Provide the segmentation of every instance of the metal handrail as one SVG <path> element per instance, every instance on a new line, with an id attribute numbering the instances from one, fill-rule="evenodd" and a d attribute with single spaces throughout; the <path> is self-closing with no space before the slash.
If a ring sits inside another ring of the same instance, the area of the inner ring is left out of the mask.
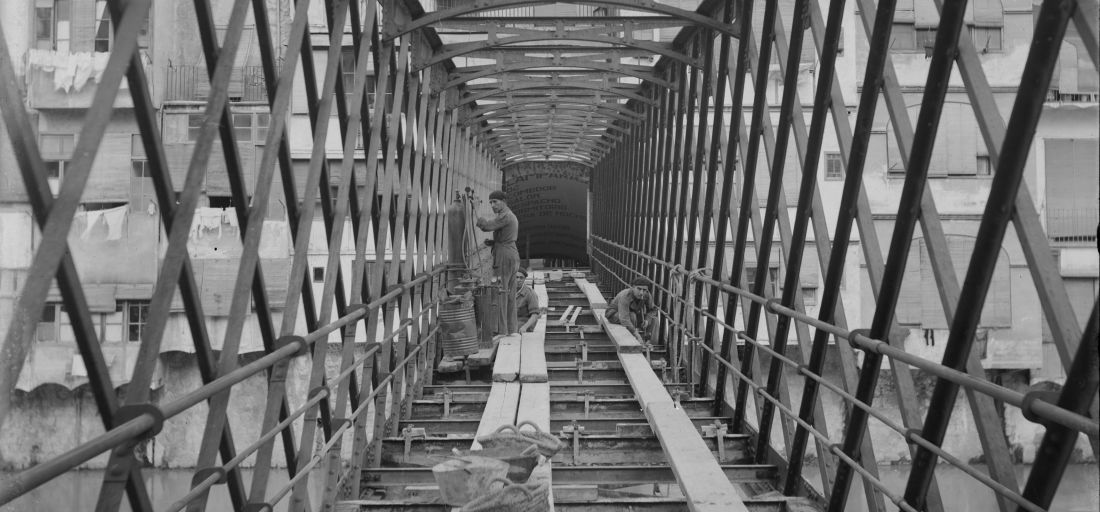
<path id="1" fill-rule="evenodd" d="M 380 344 L 374 344 L 354 360 L 348 367 L 329 382 L 322 391 L 318 392 L 304 404 L 290 413 L 287 418 L 262 435 L 257 441 L 242 450 L 232 459 L 220 467 L 222 471 L 227 472 L 237 466 L 258 449 L 285 429 L 297 418 L 304 414 L 312 407 L 331 395 L 332 391 L 358 368 L 364 362 L 378 352 Z M 187 494 L 177 500 L 166 509 L 169 512 L 180 510 L 192 500 L 201 496 L 220 481 L 220 475 L 213 474 L 202 481 Z M 410 317 L 394 328 L 393 332 L 383 338 L 382 342 L 391 340 L 421 317 L 438 306 L 438 300 L 423 308 L 415 317 Z M 365 397 L 361 399 L 361 404 L 352 415 L 352 423 L 358 421 L 361 410 L 365 410 L 365 406 L 392 377 L 392 373 L 384 379 Z M 425 342 L 435 336 L 438 331 L 437 325 L 422 338 Z M 420 342 L 401 364 L 407 362 L 410 357 L 420 351 L 423 346 Z M 333 433 L 333 437 L 340 435 L 346 430 L 348 424 L 344 424 Z M 327 447 L 322 453 L 328 453 Z"/>
<path id="2" fill-rule="evenodd" d="M 1100 436 L 1100 424 L 1086 416 L 1063 409 L 1054 404 L 1040 400 L 1028 400 L 1025 394 L 979 379 L 968 374 L 908 353 L 883 341 L 871 338 L 856 331 L 847 330 L 825 322 L 744 290 L 672 264 L 668 263 L 594 235 L 594 239 L 635 255 L 673 271 L 718 288 L 723 291 L 736 294 L 748 300 L 762 304 L 766 310 L 826 331 L 836 336 L 847 340 L 860 349 L 877 353 L 895 359 L 971 390 L 986 394 L 1045 420 L 1054 422 L 1093 437 Z M 622 266 L 622 262 L 604 253 L 610 259 Z"/>
<path id="3" fill-rule="evenodd" d="M 282 361 L 293 357 L 329 333 L 360 319 L 376 309 L 395 300 L 408 290 L 420 285 L 443 271 L 443 267 L 439 266 L 405 283 L 395 286 L 391 291 L 375 300 L 300 338 L 291 341 L 270 353 L 160 407 L 144 412 L 73 449 L 43 463 L 23 471 L 0 482 L 0 504 L 7 503 L 102 453 L 134 441 L 164 421 L 185 411 L 202 401 Z M 434 304 L 423 309 L 430 309 Z"/>
<path id="4" fill-rule="evenodd" d="M 703 312 L 725 330 L 733 331 L 736 336 L 779 361 L 793 368 L 800 374 L 817 382 L 903 436 L 909 442 L 927 449 L 996 492 L 1018 504 L 1023 509 L 1035 512 L 1043 512 L 1045 509 L 949 453 L 942 448 L 921 436 L 917 431 L 904 428 L 870 405 L 865 403 L 822 376 L 771 348 L 768 344 L 759 342 L 707 313 Z M 822 441 L 832 453 L 849 465 L 903 510 L 917 511 L 901 497 L 889 491 L 881 481 L 864 470 L 860 464 L 849 457 L 823 433 L 801 418 L 741 371 L 739 367 L 721 356 L 717 350 L 702 342 L 702 338 L 692 338 L 692 344 L 706 351 L 720 364 L 724 366 L 762 398 L 772 403 L 783 415 L 805 427 L 814 437 Z M 851 341 L 866 350 L 878 350 L 880 354 L 905 361 L 930 362 L 856 332 L 848 331 L 807 316 L 742 290 L 742 295 L 751 300 L 761 299 L 767 311 L 788 316 L 797 321 L 813 320 L 810 324 Z M 946 371 L 940 376 L 1023 409 L 1024 395 L 940 365 Z M 1082 416 L 1047 402 L 1032 400 L 1029 405 L 1034 414 L 1087 434 L 1097 428 L 1097 424 Z M 694 274 L 678 266 L 666 264 L 648 256 L 639 254 L 644 258 L 667 267 L 676 272 L 692 275 L 697 279 L 735 293 L 734 287 Z M 594 249 L 623 268 L 633 271 L 616 258 L 599 249 Z M 688 326 L 677 322 L 677 327 L 685 330 Z M 619 244 L 600 239 L 612 245 Z M 927 370 L 933 374 L 939 370 Z M 1021 403 L 1013 403 L 1018 398 Z"/>

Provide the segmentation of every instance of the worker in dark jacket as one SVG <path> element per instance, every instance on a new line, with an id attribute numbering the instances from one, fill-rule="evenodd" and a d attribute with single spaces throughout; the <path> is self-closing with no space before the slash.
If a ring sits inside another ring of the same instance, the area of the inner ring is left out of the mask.
<path id="1" fill-rule="evenodd" d="M 500 286 L 499 302 L 501 316 L 498 322 L 498 331 L 504 334 L 517 333 L 515 290 L 516 286 L 515 280 L 520 261 L 516 242 L 518 234 L 518 220 L 507 204 L 507 196 L 503 191 L 495 190 L 489 194 L 489 203 L 494 215 L 490 217 L 479 218 L 476 223 L 477 227 L 484 231 L 493 233 L 492 244 L 492 253 L 494 274 L 497 278 Z"/>
<path id="2" fill-rule="evenodd" d="M 527 271 L 521 268 L 516 272 L 517 290 L 515 296 L 515 300 L 517 307 L 517 316 L 516 321 L 519 326 L 518 331 L 521 333 L 531 331 L 542 314 L 542 306 L 537 295 L 525 282 L 527 275 Z"/>
<path id="3" fill-rule="evenodd" d="M 647 343 L 655 341 L 657 325 L 657 309 L 649 289 L 649 283 L 645 278 L 637 277 L 631 281 L 630 286 L 617 294 L 610 302 L 605 312 L 605 317 L 608 322 L 624 326 L 636 337 L 640 340 Z"/>

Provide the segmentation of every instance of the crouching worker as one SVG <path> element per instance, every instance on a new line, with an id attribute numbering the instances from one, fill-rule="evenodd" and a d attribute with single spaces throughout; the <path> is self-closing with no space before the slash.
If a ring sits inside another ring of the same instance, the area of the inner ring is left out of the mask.
<path id="1" fill-rule="evenodd" d="M 535 327 L 535 325 L 542 314 L 542 306 L 536 293 L 525 282 L 527 275 L 527 270 L 520 268 L 516 273 L 517 289 L 515 294 L 515 298 L 517 317 L 516 322 L 519 326 L 518 333 L 529 332 Z"/>
<path id="2" fill-rule="evenodd" d="M 608 322 L 625 326 L 636 338 L 645 343 L 651 343 L 656 341 L 657 318 L 657 309 L 649 289 L 649 283 L 644 277 L 637 277 L 631 281 L 630 286 L 617 294 L 610 302 L 605 312 L 605 317 Z"/>

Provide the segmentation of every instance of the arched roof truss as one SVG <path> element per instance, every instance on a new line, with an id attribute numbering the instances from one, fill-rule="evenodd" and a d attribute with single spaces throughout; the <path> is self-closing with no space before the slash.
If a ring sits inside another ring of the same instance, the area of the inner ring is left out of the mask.
<path id="1" fill-rule="evenodd" d="M 684 31 L 704 31 L 738 37 L 737 22 L 706 14 L 707 9 L 687 10 L 681 4 L 651 0 L 560 1 L 552 4 L 528 0 L 437 0 L 420 2 L 422 10 L 413 9 L 409 18 L 392 20 L 382 29 L 381 41 L 392 41 L 419 30 L 434 37 L 433 52 L 411 62 L 410 70 L 417 72 L 445 64 L 446 77 L 432 88 L 434 93 L 447 95 L 461 122 L 487 143 L 502 162 L 554 159 L 547 150 L 576 152 L 568 159 L 592 164 L 610 143 L 624 136 L 643 119 L 641 106 L 658 107 L 656 96 L 646 92 L 658 89 L 680 94 L 685 86 L 664 71 L 669 64 L 702 70 L 706 59 L 680 40 Z M 603 142 L 590 144 L 593 135 Z"/>

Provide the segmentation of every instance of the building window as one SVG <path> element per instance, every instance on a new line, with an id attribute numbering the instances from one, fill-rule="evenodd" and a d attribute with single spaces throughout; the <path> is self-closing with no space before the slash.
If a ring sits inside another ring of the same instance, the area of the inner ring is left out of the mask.
<path id="1" fill-rule="evenodd" d="M 921 26 L 914 28 L 915 44 L 916 49 L 932 50 L 935 46 L 936 32 L 936 26 Z"/>
<path id="2" fill-rule="evenodd" d="M 825 180 L 842 180 L 844 177 L 844 167 L 840 153 L 828 152 L 825 155 L 826 162 L 825 175 Z"/>
<path id="3" fill-rule="evenodd" d="M 911 23 L 898 23 L 894 22 L 891 32 L 891 41 L 890 48 L 896 50 L 911 50 L 916 49 L 916 35 L 915 26 Z"/>
<path id="4" fill-rule="evenodd" d="M 61 303 L 46 303 L 36 329 L 36 340 L 39 342 L 57 342 L 59 339 L 59 318 L 68 318 Z"/>
<path id="5" fill-rule="evenodd" d="M 270 126 L 270 114 L 266 113 L 256 113 L 254 141 L 257 143 L 262 143 L 266 140 L 269 124 Z"/>
<path id="6" fill-rule="evenodd" d="M 267 131 L 270 124 L 270 114 L 266 112 L 242 112 L 232 114 L 232 120 L 235 138 L 238 143 L 245 142 L 263 143 L 267 136 Z M 201 113 L 188 114 L 187 140 L 192 142 L 197 141 L 203 125 L 205 115 Z"/>
<path id="7" fill-rule="evenodd" d="M 149 306 L 149 301 L 129 301 L 124 304 L 126 332 L 127 330 L 126 340 L 130 342 L 140 342 L 142 338 L 147 321 Z"/>
<path id="8" fill-rule="evenodd" d="M 802 287 L 802 295 L 804 306 L 806 307 L 817 306 L 817 287 Z"/>
<path id="9" fill-rule="evenodd" d="M 1003 30 L 1001 26 L 974 26 L 968 26 L 975 48 L 980 52 L 985 53 L 991 51 L 999 51 L 1003 50 L 1003 41 L 1002 34 Z"/>
<path id="10" fill-rule="evenodd" d="M 252 140 L 252 133 L 253 119 L 252 114 L 248 113 L 242 114 L 233 114 L 232 119 L 236 138 L 238 142 L 248 141 Z"/>
<path id="11" fill-rule="evenodd" d="M 779 278 L 778 267 L 769 267 L 768 274 L 771 286 L 763 291 L 765 297 L 779 297 L 779 292 L 778 284 Z M 756 281 L 756 263 L 747 263 L 745 269 L 745 277 L 744 281 L 746 291 L 754 292 Z"/>
<path id="12" fill-rule="evenodd" d="M 110 51 L 113 34 L 110 12 L 106 7 L 106 1 L 96 1 L 96 18 L 94 32 L 93 48 L 95 52 L 108 52 Z"/>
<path id="13" fill-rule="evenodd" d="M 35 0 L 35 20 L 36 48 L 44 50 L 56 50 L 62 52 L 68 52 L 72 29 L 72 7 L 71 0 Z"/>
<path id="14" fill-rule="evenodd" d="M 197 141 L 204 122 L 205 115 L 200 113 L 190 114 L 188 116 L 187 141 Z"/>
<path id="15" fill-rule="evenodd" d="M 131 138 L 131 156 L 132 178 L 147 178 L 151 177 L 148 161 L 143 143 L 139 134 L 134 134 Z"/>
<path id="16" fill-rule="evenodd" d="M 987 155 L 977 155 L 976 160 L 976 175 L 981 176 L 991 176 L 993 168 L 990 157 Z"/>
<path id="17" fill-rule="evenodd" d="M 350 108 L 352 102 L 354 90 L 354 80 L 356 60 L 353 47 L 343 47 L 341 57 L 341 68 L 345 98 L 347 107 Z"/>
<path id="18" fill-rule="evenodd" d="M 214 208 L 219 208 L 223 209 L 230 208 L 234 207 L 234 202 L 232 196 L 209 196 L 208 199 L 209 203 L 209 207 Z"/>
<path id="19" fill-rule="evenodd" d="M 40 149 L 46 169 L 47 179 L 52 193 L 56 195 L 64 178 L 75 144 L 75 134 L 41 134 L 40 139 Z"/>
<path id="20" fill-rule="evenodd" d="M 324 282 L 324 267 L 313 267 L 313 281 L 320 283 Z"/>

